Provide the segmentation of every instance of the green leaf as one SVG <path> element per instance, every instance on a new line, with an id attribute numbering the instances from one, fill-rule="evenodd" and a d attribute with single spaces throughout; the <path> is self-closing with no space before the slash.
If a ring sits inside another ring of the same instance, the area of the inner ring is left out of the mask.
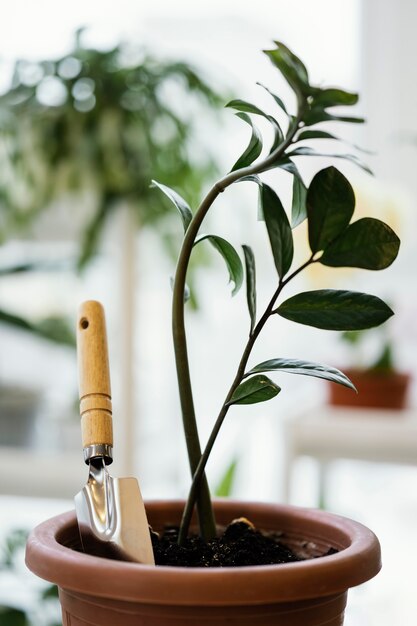
<path id="1" fill-rule="evenodd" d="M 351 146 L 357 150 L 366 154 L 372 154 L 372 151 L 370 151 L 345 140 L 331 133 L 317 129 L 318 130 L 305 130 L 300 133 L 297 137 L 296 142 L 307 140 L 318 139 L 328 139 L 338 141 L 346 144 Z"/>
<path id="2" fill-rule="evenodd" d="M 191 221 L 193 217 L 191 209 L 187 202 L 174 190 L 169 187 L 154 180 L 152 180 L 151 187 L 155 187 L 160 189 L 171 201 L 178 210 L 182 220 L 185 234 Z"/>
<path id="3" fill-rule="evenodd" d="M 355 155 L 351 154 L 343 153 L 322 153 L 318 152 L 312 148 L 307 146 L 301 146 L 292 151 L 288 153 L 288 157 L 303 156 L 329 157 L 334 158 L 338 158 L 350 161 L 368 173 L 372 175 L 372 170 Z"/>
<path id="4" fill-rule="evenodd" d="M 291 228 L 284 208 L 279 198 L 273 189 L 264 183 L 260 189 L 260 197 L 263 216 L 265 221 L 270 242 L 275 264 L 279 277 L 282 278 L 287 273 L 291 266 L 293 258 L 293 241 Z"/>
<path id="5" fill-rule="evenodd" d="M 251 247 L 247 245 L 242 246 L 244 252 L 246 275 L 247 303 L 251 322 L 250 331 L 252 334 L 256 321 L 256 273 L 255 258 Z"/>
<path id="6" fill-rule="evenodd" d="M 255 83 L 267 91 L 272 97 L 275 101 L 277 105 L 281 108 L 284 113 L 288 116 L 289 114 L 285 105 L 282 99 L 271 91 L 269 88 L 259 82 Z"/>
<path id="7" fill-rule="evenodd" d="M 308 73 L 306 67 L 297 56 L 293 53 L 283 44 L 281 42 L 275 41 L 277 48 L 270 50 L 264 50 L 264 52 L 270 59 L 273 64 L 279 69 L 281 73 L 295 92 L 304 96 L 310 94 L 311 90 L 309 83 Z"/>
<path id="8" fill-rule="evenodd" d="M 328 330 L 360 330 L 380 325 L 393 315 L 393 311 L 382 300 L 375 296 L 363 293 L 350 291 L 325 289 L 300 293 L 290 298 L 280 305 L 274 312 L 285 318 L 298 323 Z"/>
<path id="9" fill-rule="evenodd" d="M 74 348 L 76 343 L 74 334 L 66 319 L 59 317 L 51 317 L 35 322 L 30 321 L 22 317 L 9 312 L 0 308 L 0 323 L 4 323 L 17 329 L 29 332 L 36 336 L 56 343 Z"/>
<path id="10" fill-rule="evenodd" d="M 304 130 L 299 134 L 297 138 L 297 142 L 299 141 L 315 139 L 330 139 L 339 140 L 339 138 L 331 133 L 326 131 L 318 130 Z"/>
<path id="11" fill-rule="evenodd" d="M 229 497 L 231 496 L 235 479 L 237 466 L 238 464 L 235 458 L 229 465 L 226 469 L 226 471 L 220 481 L 214 492 L 216 497 Z"/>
<path id="12" fill-rule="evenodd" d="M 311 251 L 315 253 L 322 250 L 347 228 L 354 211 L 355 203 L 355 198 L 353 190 L 349 182 L 343 174 L 334 167 L 329 167 L 318 172 L 314 177 L 307 192 L 306 200 L 308 220 L 309 240 Z"/>
<path id="13" fill-rule="evenodd" d="M 335 88 L 329 88 L 323 89 L 317 88 L 312 94 L 314 99 L 313 102 L 314 102 L 313 106 L 319 106 L 325 109 L 329 107 L 338 106 L 351 106 L 357 104 L 359 99 L 358 94 Z"/>
<path id="14" fill-rule="evenodd" d="M 272 169 L 278 167 L 290 173 L 298 178 L 302 181 L 301 175 L 297 167 L 293 161 L 286 157 L 283 157 L 278 160 L 274 161 L 274 164 L 268 169 Z"/>
<path id="15" fill-rule="evenodd" d="M 288 373 L 304 375 L 320 378 L 343 385 L 352 389 L 356 390 L 355 386 L 345 374 L 339 370 L 329 366 L 296 359 L 287 359 L 277 358 L 262 362 L 250 370 L 247 374 L 248 376 L 253 374 L 274 371 L 281 371 L 284 373 Z"/>
<path id="16" fill-rule="evenodd" d="M 55 585 L 49 585 L 42 593 L 42 598 L 45 600 L 54 599 L 58 599 L 59 596 L 58 591 L 58 587 Z"/>
<path id="17" fill-rule="evenodd" d="M 293 179 L 292 199 L 292 203 L 291 224 L 292 228 L 294 228 L 304 221 L 307 217 L 307 209 L 306 205 L 307 189 L 302 180 L 295 175 Z"/>
<path id="18" fill-rule="evenodd" d="M 241 112 L 256 114 L 264 117 L 268 117 L 263 111 L 256 106 L 246 101 L 238 99 L 235 99 L 226 104 L 225 107 L 232 108 Z"/>
<path id="19" fill-rule="evenodd" d="M 242 112 L 250 113 L 258 115 L 263 117 L 269 121 L 273 128 L 274 132 L 274 138 L 272 146 L 270 152 L 273 152 L 283 140 L 284 136 L 281 128 L 279 124 L 275 118 L 267 114 L 256 106 L 252 104 L 242 100 L 233 100 L 226 105 L 226 107 L 230 107 Z"/>
<path id="20" fill-rule="evenodd" d="M 234 282 L 234 287 L 232 293 L 233 297 L 238 292 L 243 282 L 243 267 L 239 256 L 234 247 L 225 239 L 216 235 L 206 235 L 202 234 L 196 239 L 194 245 L 206 239 L 216 248 L 225 261 L 229 272 L 230 281 Z"/>
<path id="21" fill-rule="evenodd" d="M 235 114 L 249 125 L 252 129 L 250 141 L 246 149 L 233 166 L 231 172 L 248 166 L 254 162 L 261 153 L 262 149 L 262 138 L 260 132 L 253 124 L 251 118 L 244 112 Z"/>
<path id="22" fill-rule="evenodd" d="M 276 396 L 282 389 L 267 377 L 263 375 L 256 375 L 242 382 L 235 391 L 231 399 L 228 404 L 251 404 L 266 401 Z"/>
<path id="23" fill-rule="evenodd" d="M 251 174 L 253 175 L 248 175 L 238 179 L 236 182 L 253 182 L 257 184 L 258 185 L 262 185 L 262 182 L 259 176 L 255 174 Z"/>
<path id="24" fill-rule="evenodd" d="M 12 608 L 10 607 L 0 606 L 0 624 L 7 626 L 29 626 L 29 622 L 24 612 L 18 609 Z"/>
<path id="25" fill-rule="evenodd" d="M 363 218 L 353 223 L 326 248 L 319 260 L 323 265 L 335 267 L 354 267 L 372 270 L 381 270 L 387 268 L 396 258 L 399 250 L 400 240 L 392 229 L 382 221 L 372 218 Z"/>
<path id="26" fill-rule="evenodd" d="M 303 119 L 305 126 L 311 126 L 323 122 L 330 121 L 352 123 L 364 123 L 366 119 L 362 118 L 353 116 L 340 116 L 329 113 L 326 111 L 324 111 L 322 107 L 314 107 L 304 115 Z"/>

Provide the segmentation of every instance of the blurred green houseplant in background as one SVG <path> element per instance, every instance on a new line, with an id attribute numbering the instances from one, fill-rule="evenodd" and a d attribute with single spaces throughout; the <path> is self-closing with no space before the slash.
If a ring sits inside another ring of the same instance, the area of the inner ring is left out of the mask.
<path id="1" fill-rule="evenodd" d="M 128 205 L 137 218 L 138 224 L 157 228 L 169 251 L 169 202 L 156 197 L 149 187 L 151 178 L 161 179 L 183 190 L 192 203 L 198 196 L 206 180 L 216 169 L 214 161 L 204 146 L 195 144 L 193 137 L 196 120 L 203 114 L 212 114 L 220 99 L 198 71 L 185 62 L 161 60 L 141 49 L 119 45 L 106 51 L 85 47 L 82 42 L 82 29 L 77 31 L 73 49 L 61 58 L 37 61 L 16 61 L 11 88 L 0 97 L 0 126 L 2 138 L 0 149 L 0 243 L 31 226 L 41 214 L 52 211 L 58 203 L 70 200 L 71 220 L 80 223 L 80 240 L 77 267 L 82 270 L 98 249 L 101 234 L 110 215 L 121 207 Z M 4 311 L 0 315 L 0 321 L 31 330 L 32 325 Z M 8 274 L 24 269 L 7 267 Z M 65 330 L 61 336 L 65 343 L 68 338 Z M 43 333 L 50 335 L 51 326 Z"/>

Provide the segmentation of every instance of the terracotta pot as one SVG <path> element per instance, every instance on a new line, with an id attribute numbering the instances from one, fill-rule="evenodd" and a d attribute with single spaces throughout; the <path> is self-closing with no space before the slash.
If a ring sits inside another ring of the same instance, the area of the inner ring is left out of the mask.
<path id="1" fill-rule="evenodd" d="M 376 373 L 353 369 L 343 369 L 344 373 L 350 378 L 358 390 L 358 395 L 348 388 L 335 384 L 329 384 L 329 400 L 330 404 L 340 406 L 401 409 L 405 408 L 407 400 L 407 396 L 410 380 L 410 375 L 406 373 Z"/>
<path id="2" fill-rule="evenodd" d="M 272 504 L 245 503 L 225 500 L 215 503 L 218 524 L 226 525 L 234 518 L 244 515 L 250 518 L 259 528 L 283 530 L 290 545 L 307 550 L 313 555 L 324 554 L 331 546 L 341 551 L 336 554 L 292 564 L 230 568 L 201 568 L 153 567 L 104 559 L 77 552 L 79 540 L 75 514 L 71 512 L 54 518 L 37 527 L 28 540 L 26 558 L 28 568 L 41 577 L 58 585 L 64 626 L 338 626 L 342 624 L 348 588 L 362 583 L 376 575 L 380 568 L 380 548 L 378 540 L 370 530 L 355 522 L 326 512 Z M 178 523 L 184 505 L 180 500 L 147 503 L 148 518 L 154 529 L 160 529 L 167 523 Z"/>

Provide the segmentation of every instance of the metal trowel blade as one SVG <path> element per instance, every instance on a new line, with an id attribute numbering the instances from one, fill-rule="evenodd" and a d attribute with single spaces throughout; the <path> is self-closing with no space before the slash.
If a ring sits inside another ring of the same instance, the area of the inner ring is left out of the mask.
<path id="1" fill-rule="evenodd" d="M 91 464 L 88 481 L 84 488 L 75 496 L 75 505 L 83 549 L 90 554 L 154 565 L 154 557 L 148 523 L 145 509 L 138 482 L 135 478 L 114 478 L 109 475 L 105 465 L 97 466 Z"/>

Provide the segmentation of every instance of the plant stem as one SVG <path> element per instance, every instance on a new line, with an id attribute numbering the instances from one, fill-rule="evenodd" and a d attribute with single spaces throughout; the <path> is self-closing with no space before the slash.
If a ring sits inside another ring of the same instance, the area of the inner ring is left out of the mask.
<path id="1" fill-rule="evenodd" d="M 274 314 L 274 306 L 281 292 L 285 285 L 309 265 L 315 262 L 312 255 L 308 260 L 284 280 L 280 280 L 279 284 L 262 316 L 250 334 L 237 369 L 236 375 L 228 392 L 207 443 L 194 474 L 193 479 L 185 508 L 182 517 L 178 540 L 179 545 L 183 545 L 188 533 L 191 518 L 204 471 L 212 449 L 224 420 L 231 405 L 230 401 L 235 391 L 242 381 L 245 376 L 245 371 L 250 354 L 255 343 L 259 335 L 270 316 Z"/>
<path id="2" fill-rule="evenodd" d="M 280 158 L 291 143 L 299 127 L 303 112 L 303 103 L 299 102 L 298 113 L 289 129 L 285 140 L 267 157 L 259 163 L 229 173 L 212 187 L 196 212 L 185 234 L 177 264 L 173 289 L 172 327 L 176 366 L 184 430 L 191 472 L 194 477 L 202 457 L 194 406 L 189 365 L 185 326 L 184 295 L 187 271 L 194 243 L 201 225 L 208 211 L 219 194 L 236 181 L 246 176 L 256 174 L 266 170 Z M 201 536 L 206 540 L 214 537 L 216 533 L 215 521 L 208 484 L 204 472 L 205 462 L 194 487 L 192 509 L 196 500 Z M 252 346 L 250 346 L 248 356 Z"/>

